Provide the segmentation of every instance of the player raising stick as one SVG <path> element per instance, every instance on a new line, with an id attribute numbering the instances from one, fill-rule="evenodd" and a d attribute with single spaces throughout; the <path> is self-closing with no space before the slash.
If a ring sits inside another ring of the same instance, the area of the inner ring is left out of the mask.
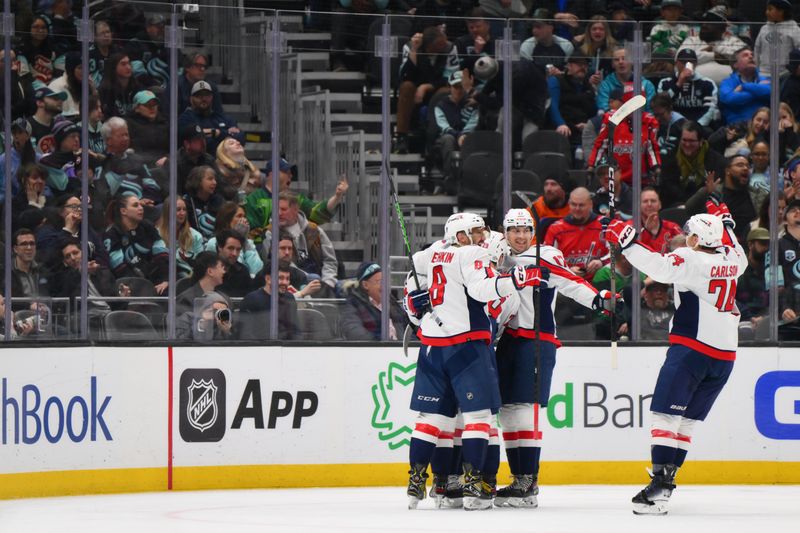
<path id="1" fill-rule="evenodd" d="M 558 341 L 555 330 L 554 309 L 558 290 L 582 305 L 598 311 L 610 312 L 611 291 L 599 291 L 567 268 L 562 252 L 552 246 L 542 245 L 537 258 L 537 248 L 531 244 L 534 228 L 534 222 L 529 211 L 522 209 L 510 209 L 504 218 L 504 227 L 510 252 L 505 264 L 517 269 L 539 266 L 548 279 L 547 287 L 539 286 L 541 300 L 538 335 L 534 328 L 536 307 L 534 287 L 525 287 L 519 294 L 520 301 L 516 316 L 512 317 L 499 342 L 497 350 L 497 363 L 502 403 L 499 415 L 508 460 L 513 479 L 511 484 L 497 491 L 495 506 L 537 507 L 538 475 L 542 433 L 538 426 L 538 408 L 547 406 Z M 535 342 L 540 342 L 540 361 L 537 361 Z M 617 295 L 618 309 L 622 306 L 621 296 Z"/>
<path id="2" fill-rule="evenodd" d="M 425 496 L 427 469 L 441 432 L 454 433 L 456 410 L 461 409 L 463 416 L 462 452 L 464 464 L 463 506 L 467 510 L 491 508 L 492 502 L 491 488 L 483 481 L 481 473 L 487 450 L 493 410 L 499 409 L 499 390 L 492 360 L 490 320 L 485 311 L 485 303 L 545 282 L 535 266 L 515 268 L 510 276 L 500 276 L 492 266 L 488 250 L 480 246 L 485 239 L 485 223 L 479 215 L 461 212 L 448 220 L 446 236 L 449 246 L 430 248 L 414 255 L 413 260 L 417 269 L 424 272 L 428 288 L 409 291 L 407 299 L 408 310 L 422 317 L 418 337 L 422 340 L 410 409 L 419 412 L 412 436 L 409 453 L 410 468 L 408 489 L 409 507 L 413 509 Z"/>
<path id="3" fill-rule="evenodd" d="M 607 230 L 607 241 L 618 244 L 631 264 L 658 282 L 674 284 L 676 310 L 670 325 L 669 346 L 665 362 L 660 370 L 651 403 L 651 451 L 652 467 L 651 482 L 632 499 L 634 514 L 666 514 L 677 470 L 684 462 L 696 423 L 705 419 L 732 371 L 738 340 L 738 326 L 740 315 L 735 303 L 737 278 L 743 273 L 748 263 L 746 255 L 733 233 L 735 224 L 726 205 L 713 197 L 706 203 L 708 214 L 693 215 L 686 224 L 687 246 L 667 255 L 657 253 L 638 242 L 635 228 L 618 220 L 612 221 Z"/>

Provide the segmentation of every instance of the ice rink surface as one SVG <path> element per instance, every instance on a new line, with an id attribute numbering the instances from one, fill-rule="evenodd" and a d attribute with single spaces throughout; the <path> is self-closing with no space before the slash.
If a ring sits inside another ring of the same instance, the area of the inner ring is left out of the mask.
<path id="1" fill-rule="evenodd" d="M 539 509 L 493 509 L 488 511 L 434 510 L 427 498 L 416 512 L 407 510 L 404 488 L 246 490 L 180 492 L 68 497 L 0 501 L 0 533 L 75 532 L 84 533 L 137 532 L 151 533 L 254 532 L 471 532 L 602 533 L 713 533 L 800 532 L 800 486 L 679 486 L 672 498 L 670 515 L 664 516 L 634 516 L 630 510 L 630 499 L 641 486 L 542 486 Z"/>

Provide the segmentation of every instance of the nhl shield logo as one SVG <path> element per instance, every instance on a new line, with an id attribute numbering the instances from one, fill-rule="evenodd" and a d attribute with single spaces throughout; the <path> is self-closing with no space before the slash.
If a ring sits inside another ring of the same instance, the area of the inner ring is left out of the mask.
<path id="1" fill-rule="evenodd" d="M 187 418 L 190 425 L 200 431 L 201 433 L 213 426 L 216 421 L 218 413 L 218 409 L 217 396 L 218 388 L 214 383 L 213 379 L 197 381 L 193 379 L 188 388 Z"/>
<path id="2" fill-rule="evenodd" d="M 219 442 L 225 434 L 226 416 L 226 379 L 224 373 L 219 369 L 204 368 L 206 369 L 190 368 L 182 372 L 177 390 L 179 391 L 179 428 L 181 437 L 187 442 Z"/>

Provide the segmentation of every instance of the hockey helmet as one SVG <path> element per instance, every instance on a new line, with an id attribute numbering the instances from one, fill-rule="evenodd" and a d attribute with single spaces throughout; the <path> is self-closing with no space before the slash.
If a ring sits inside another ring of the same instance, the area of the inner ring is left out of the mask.
<path id="1" fill-rule="evenodd" d="M 472 213 L 464 212 L 466 213 L 457 213 L 450 216 L 445 224 L 444 230 L 445 232 L 445 240 L 452 244 L 458 244 L 457 234 L 463 231 L 472 240 L 471 231 L 476 228 L 486 228 L 485 220 L 479 215 Z"/>
<path id="2" fill-rule="evenodd" d="M 503 222 L 503 226 L 506 231 L 510 228 L 515 227 L 530 227 L 533 232 L 534 226 L 534 222 L 531 213 L 525 209 L 517 208 L 513 208 L 508 211 L 505 216 Z"/>
<path id="3" fill-rule="evenodd" d="M 508 245 L 505 237 L 503 233 L 495 231 L 490 231 L 489 235 L 483 245 L 483 247 L 487 248 L 492 262 L 498 265 L 501 264 L 504 256 L 508 255 Z"/>
<path id="4" fill-rule="evenodd" d="M 499 70 L 499 66 L 497 61 L 495 58 L 488 56 L 481 56 L 476 61 L 473 68 L 475 78 L 482 81 L 486 81 L 490 80 L 496 76 Z"/>
<path id="5" fill-rule="evenodd" d="M 721 219 L 717 216 L 705 213 L 701 213 L 692 216 L 686 223 L 684 230 L 687 236 L 696 235 L 698 238 L 698 244 L 703 247 L 714 248 L 722 245 L 723 227 Z"/>

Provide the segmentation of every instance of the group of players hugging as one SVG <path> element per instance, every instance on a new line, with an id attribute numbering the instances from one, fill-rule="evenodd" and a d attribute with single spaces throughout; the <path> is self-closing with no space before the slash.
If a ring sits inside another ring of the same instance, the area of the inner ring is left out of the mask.
<path id="1" fill-rule="evenodd" d="M 569 270 L 558 248 L 534 244 L 535 224 L 528 210 L 511 208 L 503 219 L 504 233 L 488 231 L 481 215 L 460 212 L 447 219 L 444 238 L 412 256 L 414 269 L 407 277 L 404 302 L 421 342 L 410 408 L 418 413 L 409 449 L 408 507 L 415 510 L 426 495 L 429 464 L 434 478 L 429 492 L 437 508 L 460 507 L 470 511 L 494 507 L 537 508 L 538 478 L 542 440 L 538 409 L 547 407 L 558 342 L 554 314 L 557 291 L 598 313 L 610 314 L 621 309 L 621 295 L 597 289 Z M 677 471 L 685 460 L 695 423 L 704 420 L 731 372 L 735 355 L 739 314 L 735 304 L 736 281 L 747 265 L 746 254 L 732 233 L 734 223 L 726 206 L 711 198 L 706 213 L 695 215 L 686 223 L 687 246 L 663 256 L 637 241 L 637 232 L 630 222 L 610 220 L 603 238 L 622 252 L 630 263 L 656 281 L 674 284 L 676 310 L 671 326 L 668 351 L 657 380 L 651 403 L 651 482 L 632 499 L 635 514 L 666 514 Z M 500 461 L 498 419 L 512 477 L 510 485 L 497 489 L 496 477 Z"/>

